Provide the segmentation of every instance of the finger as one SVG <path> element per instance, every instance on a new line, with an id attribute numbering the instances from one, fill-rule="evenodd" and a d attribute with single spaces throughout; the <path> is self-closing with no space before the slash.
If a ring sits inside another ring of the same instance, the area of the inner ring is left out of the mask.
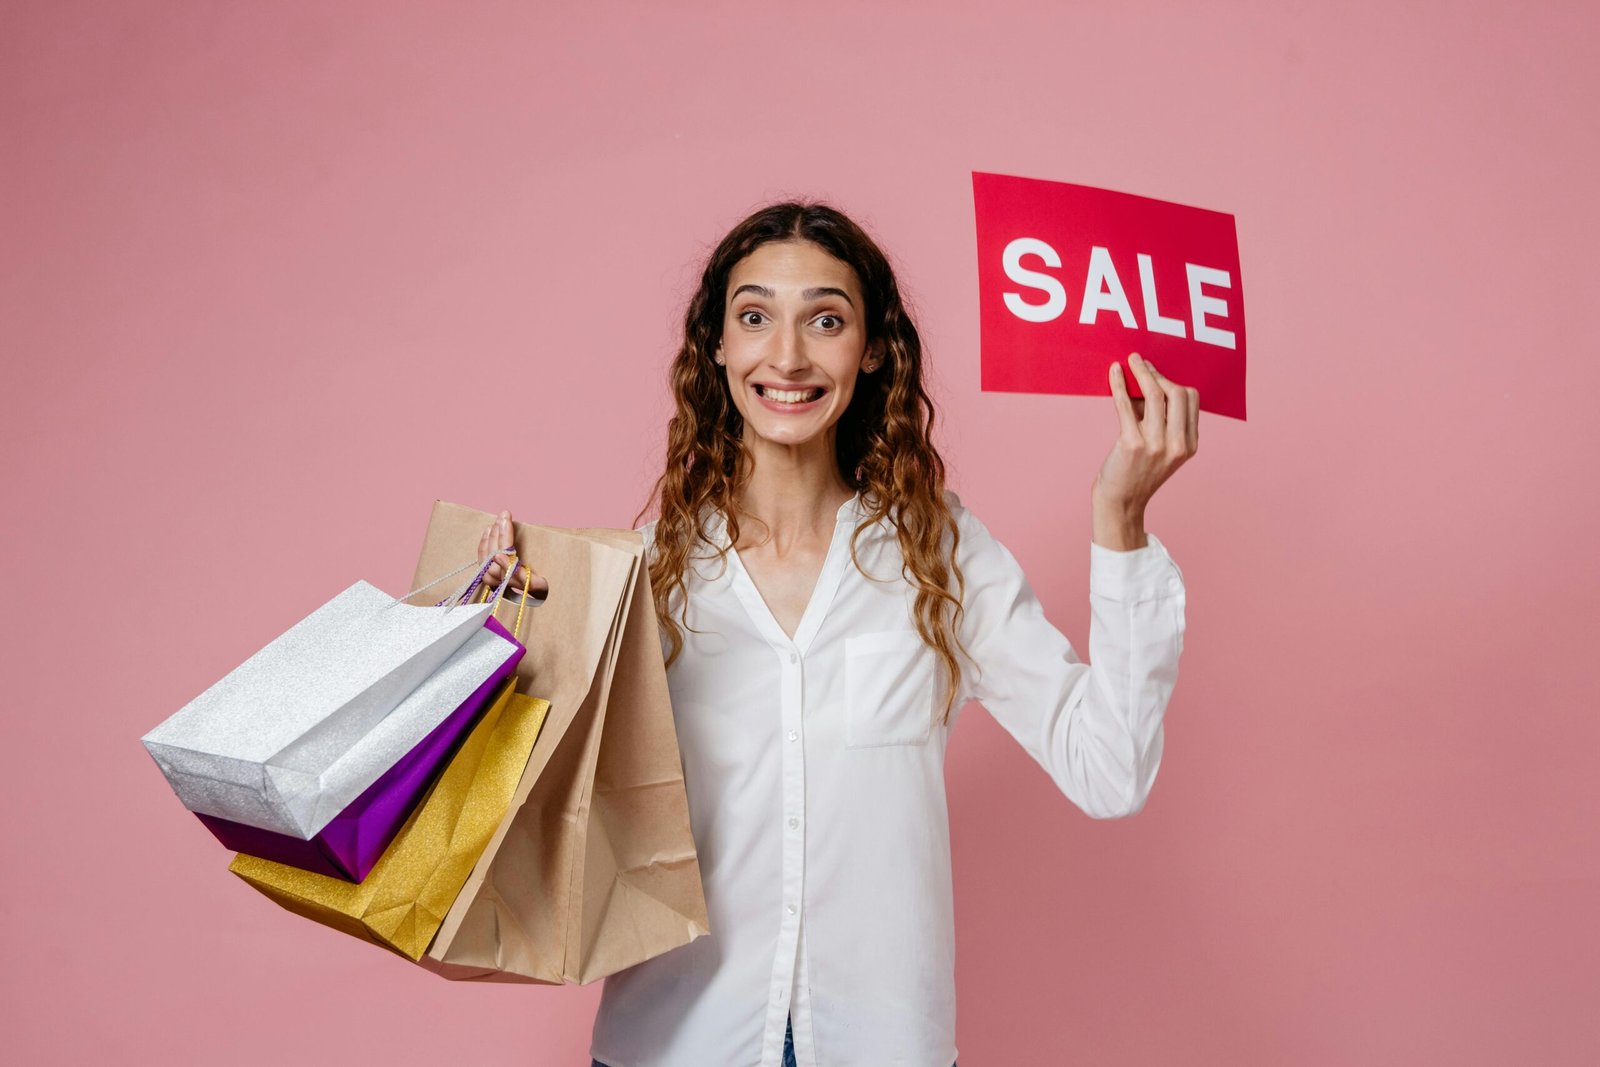
<path id="1" fill-rule="evenodd" d="M 514 548 L 514 531 L 509 512 L 502 512 L 498 522 L 498 533 L 500 540 L 500 548 Z"/>
<path id="2" fill-rule="evenodd" d="M 544 600 L 548 593 L 548 581 L 536 573 L 519 558 L 512 568 L 510 586 L 520 591 L 526 587 L 530 596 L 536 599 Z M 501 538 L 498 544 L 502 547 L 515 548 L 515 521 L 509 511 L 503 511 L 498 521 Z"/>
<path id="3" fill-rule="evenodd" d="M 1184 388 L 1163 375 L 1152 366 L 1148 367 L 1165 397 L 1166 420 L 1164 441 L 1167 455 L 1181 457 L 1186 454 L 1189 417 L 1187 396 Z"/>
<path id="4" fill-rule="evenodd" d="M 1166 424 L 1166 396 L 1157 379 L 1153 368 L 1138 352 L 1129 356 L 1129 365 L 1133 370 L 1146 401 L 1141 427 L 1147 440 L 1153 444 L 1164 439 Z"/>
<path id="5" fill-rule="evenodd" d="M 519 557 L 512 569 L 512 575 L 509 585 L 520 597 L 525 589 L 530 598 L 537 600 L 545 600 L 549 590 L 549 581 L 533 571 L 529 565 L 521 561 Z M 514 536 L 514 521 L 507 512 L 506 522 L 511 532 L 504 543 L 510 547 L 515 547 Z"/>
<path id="6" fill-rule="evenodd" d="M 498 584 L 502 571 L 498 559 L 494 558 L 495 538 L 495 525 L 492 523 L 484 529 L 480 539 L 478 549 L 478 561 L 480 566 L 487 562 L 489 564 L 484 569 L 482 580 L 492 585 Z"/>
<path id="7" fill-rule="evenodd" d="M 1134 404 L 1129 395 L 1125 379 L 1125 373 L 1120 362 L 1114 361 L 1108 370 L 1111 391 L 1122 434 L 1138 435 L 1138 416 L 1134 409 Z"/>
<path id="8" fill-rule="evenodd" d="M 519 564 L 512 584 L 520 594 L 525 587 L 533 599 L 542 600 L 547 597 L 549 589 L 548 580 L 537 574 L 524 564 Z"/>
<path id="9" fill-rule="evenodd" d="M 1199 422 L 1200 413 L 1199 409 L 1198 388 L 1188 386 L 1185 390 L 1188 414 L 1186 421 L 1187 425 L 1187 441 L 1189 454 L 1194 454 L 1198 448 Z"/>
<path id="10" fill-rule="evenodd" d="M 485 577 L 491 585 L 499 585 L 503 581 L 508 569 L 512 566 L 512 557 L 501 551 L 510 545 L 510 535 L 506 527 L 506 512 L 501 512 L 490 525 L 490 551 L 495 556 Z"/>

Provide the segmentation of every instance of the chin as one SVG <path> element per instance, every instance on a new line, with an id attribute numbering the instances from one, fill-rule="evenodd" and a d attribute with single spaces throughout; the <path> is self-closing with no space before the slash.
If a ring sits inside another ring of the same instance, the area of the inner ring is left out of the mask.
<path id="1" fill-rule="evenodd" d="M 757 431 L 755 436 L 768 443 L 792 447 L 803 446 L 822 439 L 824 435 L 820 433 L 816 434 L 794 434 L 790 433 L 768 434 Z"/>
<path id="2" fill-rule="evenodd" d="M 825 425 L 817 424 L 807 428 L 791 427 L 772 427 L 770 423 L 756 423 L 746 419 L 746 426 L 754 436 L 769 443 L 787 446 L 800 446 L 825 439 L 833 427 L 831 423 Z"/>

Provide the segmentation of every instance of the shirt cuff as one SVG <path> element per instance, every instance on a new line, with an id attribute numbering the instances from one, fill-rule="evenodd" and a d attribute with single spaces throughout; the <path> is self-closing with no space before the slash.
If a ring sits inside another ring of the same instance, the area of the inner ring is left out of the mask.
<path id="1" fill-rule="evenodd" d="M 1123 551 L 1113 550 L 1091 540 L 1090 595 L 1121 601 L 1136 602 L 1181 594 L 1185 589 L 1182 573 L 1164 545 L 1154 534 L 1147 531 L 1147 545 L 1138 549 Z"/>

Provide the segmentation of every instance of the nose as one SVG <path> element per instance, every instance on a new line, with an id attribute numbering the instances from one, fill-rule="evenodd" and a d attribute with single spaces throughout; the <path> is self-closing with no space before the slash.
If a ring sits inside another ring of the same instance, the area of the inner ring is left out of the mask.
<path id="1" fill-rule="evenodd" d="M 779 331 L 773 358 L 773 367 L 786 377 L 798 376 L 810 367 L 802 326 L 791 329 Z"/>

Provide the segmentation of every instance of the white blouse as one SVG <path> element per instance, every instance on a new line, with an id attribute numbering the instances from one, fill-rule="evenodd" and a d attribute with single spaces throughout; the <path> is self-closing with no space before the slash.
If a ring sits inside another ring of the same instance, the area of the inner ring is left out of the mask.
<path id="1" fill-rule="evenodd" d="M 948 1067 L 956 1060 L 953 908 L 944 762 L 951 727 L 941 724 L 945 671 L 913 628 L 914 589 L 901 575 L 902 556 L 892 528 L 882 521 L 859 540 L 859 561 L 878 581 L 862 576 L 850 559 L 850 536 L 865 513 L 859 496 L 842 505 L 824 564 L 793 641 L 779 627 L 734 550 L 719 564 L 701 547 L 686 576 L 689 627 L 683 653 L 669 671 L 669 684 L 709 917 L 709 935 L 605 979 L 590 1055 L 611 1067 L 778 1067 L 790 1015 L 800 1067 Z M 952 492 L 946 494 L 960 530 L 959 561 L 967 583 L 960 637 L 969 653 L 956 706 L 978 699 L 1080 809 L 1097 819 L 1127 816 L 1142 808 L 1161 762 L 1163 716 L 1175 684 L 1185 625 L 1185 588 L 1180 570 L 1153 533 L 1144 548 L 1123 552 L 1091 543 L 1089 666 L 1049 621 L 1017 562 Z M 719 515 L 708 526 L 718 547 L 728 541 Z M 642 528 L 651 546 L 655 523 Z"/>

